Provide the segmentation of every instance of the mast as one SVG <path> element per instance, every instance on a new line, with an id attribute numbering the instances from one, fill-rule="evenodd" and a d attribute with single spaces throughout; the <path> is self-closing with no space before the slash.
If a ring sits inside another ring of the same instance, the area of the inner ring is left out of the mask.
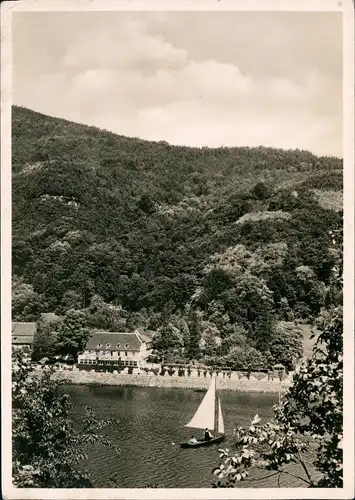
<path id="1" fill-rule="evenodd" d="M 214 379 L 215 385 L 215 403 L 214 422 L 214 432 L 215 434 L 218 433 L 218 427 L 219 407 L 219 403 L 217 391 L 217 377 L 215 374 L 215 381 Z"/>

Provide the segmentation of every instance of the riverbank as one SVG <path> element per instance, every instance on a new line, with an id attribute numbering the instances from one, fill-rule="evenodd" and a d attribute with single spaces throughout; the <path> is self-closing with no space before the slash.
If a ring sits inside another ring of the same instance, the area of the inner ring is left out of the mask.
<path id="1" fill-rule="evenodd" d="M 207 391 L 211 381 L 211 377 L 192 377 L 166 376 L 139 374 L 120 374 L 80 371 L 57 371 L 52 378 L 66 380 L 68 384 L 79 385 L 98 385 L 121 386 L 153 387 L 158 388 L 206 389 Z M 227 377 L 217 376 L 217 383 L 218 389 L 230 391 L 279 393 L 289 386 L 291 379 L 287 379 L 281 382 L 279 380 L 233 379 Z"/>

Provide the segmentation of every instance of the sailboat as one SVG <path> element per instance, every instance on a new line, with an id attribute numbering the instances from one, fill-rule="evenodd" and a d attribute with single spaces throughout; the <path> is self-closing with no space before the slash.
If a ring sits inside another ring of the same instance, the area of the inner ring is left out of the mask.
<path id="1" fill-rule="evenodd" d="M 185 426 L 197 429 L 209 429 L 210 431 L 214 431 L 214 436 L 209 440 L 197 440 L 197 442 L 185 442 L 181 443 L 181 448 L 194 448 L 203 446 L 207 446 L 222 442 L 225 438 L 224 433 L 224 425 L 220 399 L 217 393 L 217 379 L 215 375 L 209 388 L 196 412 L 192 418 Z"/>

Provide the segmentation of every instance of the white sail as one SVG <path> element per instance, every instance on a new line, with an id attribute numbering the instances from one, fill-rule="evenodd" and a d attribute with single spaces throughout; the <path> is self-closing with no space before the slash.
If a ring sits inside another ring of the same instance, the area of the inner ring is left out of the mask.
<path id="1" fill-rule="evenodd" d="M 218 398 L 218 431 L 219 433 L 224 434 L 224 423 L 223 418 L 221 404 L 219 396 Z"/>
<path id="2" fill-rule="evenodd" d="M 215 380 L 213 380 L 206 394 L 194 416 L 188 424 L 186 424 L 186 427 L 190 427 L 198 429 L 205 429 L 214 430 L 215 413 L 216 391 Z"/>

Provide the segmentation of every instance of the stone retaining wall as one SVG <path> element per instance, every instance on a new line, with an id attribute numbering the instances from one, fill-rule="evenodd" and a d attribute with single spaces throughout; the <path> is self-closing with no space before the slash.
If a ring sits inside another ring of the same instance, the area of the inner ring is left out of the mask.
<path id="1" fill-rule="evenodd" d="M 208 389 L 211 377 L 189 377 L 149 375 L 145 374 L 116 374 L 95 372 L 79 371 L 70 371 L 64 370 L 56 372 L 53 376 L 55 378 L 63 378 L 71 384 L 86 385 L 119 385 L 146 387 L 198 389 Z M 247 392 L 267 392 L 278 393 L 290 384 L 290 378 L 281 382 L 278 380 L 266 380 L 230 378 L 217 376 L 217 387 L 221 390 L 227 390 Z"/>

